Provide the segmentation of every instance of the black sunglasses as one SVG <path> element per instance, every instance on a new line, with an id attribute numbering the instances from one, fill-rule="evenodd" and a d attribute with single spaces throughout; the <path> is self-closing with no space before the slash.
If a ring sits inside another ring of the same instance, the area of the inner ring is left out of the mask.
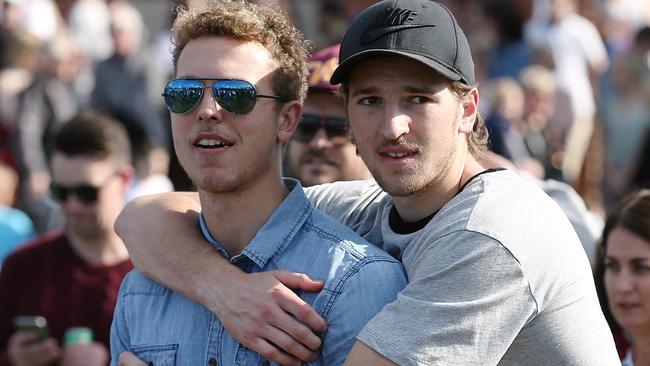
<path id="1" fill-rule="evenodd" d="M 53 199 L 60 203 L 65 202 L 70 195 L 73 194 L 84 204 L 92 204 L 96 202 L 99 194 L 99 190 L 106 186 L 117 173 L 110 175 L 104 183 L 98 186 L 94 186 L 89 184 L 82 184 L 74 186 L 65 186 L 57 184 L 53 182 L 50 185 L 50 192 Z"/>
<path id="2" fill-rule="evenodd" d="M 322 127 L 325 131 L 327 136 L 330 140 L 337 137 L 347 137 L 349 129 L 346 119 L 342 117 L 325 117 L 312 114 L 304 113 L 293 135 L 293 139 L 302 142 L 309 142 Z"/>
<path id="3" fill-rule="evenodd" d="M 255 87 L 250 83 L 244 80 L 228 79 L 175 79 L 167 83 L 162 95 L 169 110 L 174 113 L 179 114 L 184 114 L 189 112 L 199 103 L 203 96 L 204 89 L 211 88 L 213 97 L 222 108 L 231 113 L 236 114 L 246 114 L 252 111 L 256 104 L 257 98 L 268 98 L 286 102 L 282 97 L 276 96 L 257 94 Z M 211 87 L 205 86 L 204 81 L 214 81 Z"/>

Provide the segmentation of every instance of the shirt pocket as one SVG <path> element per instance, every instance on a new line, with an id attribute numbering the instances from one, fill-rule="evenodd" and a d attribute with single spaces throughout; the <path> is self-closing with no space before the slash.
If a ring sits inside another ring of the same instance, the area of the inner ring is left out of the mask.
<path id="1" fill-rule="evenodd" d="M 148 345 L 133 347 L 133 354 L 146 363 L 151 366 L 176 366 L 176 355 L 178 347 L 178 344 L 170 344 L 166 345 Z"/>
<path id="2" fill-rule="evenodd" d="M 240 344 L 239 343 L 238 347 L 235 360 L 236 365 L 241 366 L 270 366 L 271 362 L 265 359 L 260 355 L 253 351 Z"/>

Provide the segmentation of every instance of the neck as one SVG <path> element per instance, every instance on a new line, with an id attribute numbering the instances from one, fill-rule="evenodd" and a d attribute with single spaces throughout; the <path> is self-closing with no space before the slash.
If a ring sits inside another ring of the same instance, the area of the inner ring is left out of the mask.
<path id="1" fill-rule="evenodd" d="M 220 243 L 231 257 L 241 253 L 288 194 L 288 190 L 279 173 L 268 179 L 259 179 L 252 185 L 235 192 L 219 193 L 212 193 L 198 190 L 204 218 L 211 235 Z"/>
<path id="2" fill-rule="evenodd" d="M 107 265 L 113 265 L 126 260 L 129 258 L 128 252 L 122 241 L 112 229 L 110 232 L 90 238 L 77 235 L 74 232 L 68 231 L 67 234 L 73 249 L 77 255 L 87 262 L 95 264 Z"/>
<path id="3" fill-rule="evenodd" d="M 635 366 L 650 366 L 650 334 L 646 334 L 642 335 L 633 334 L 632 339 L 632 348 L 633 362 Z"/>
<path id="4" fill-rule="evenodd" d="M 417 193 L 408 196 L 396 197 L 392 197 L 397 211 L 402 219 L 407 222 L 413 222 L 424 218 L 436 212 L 454 197 L 459 192 L 461 188 L 470 178 L 484 170 L 484 168 L 468 153 L 463 158 L 461 164 L 452 165 L 446 173 L 443 173 L 441 179 Z"/>

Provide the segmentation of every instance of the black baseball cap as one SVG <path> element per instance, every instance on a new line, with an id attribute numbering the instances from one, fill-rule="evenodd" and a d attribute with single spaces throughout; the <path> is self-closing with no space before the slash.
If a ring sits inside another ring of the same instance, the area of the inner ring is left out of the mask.
<path id="1" fill-rule="evenodd" d="M 420 62 L 453 81 L 460 81 L 473 86 L 475 81 L 473 60 L 467 39 L 450 10 L 441 4 L 430 0 L 385 0 L 371 6 L 358 15 L 347 28 L 341 44 L 339 57 L 340 63 L 332 75 L 330 83 L 335 85 L 345 81 L 352 66 L 363 60 L 379 56 L 394 55 L 403 56 Z"/>

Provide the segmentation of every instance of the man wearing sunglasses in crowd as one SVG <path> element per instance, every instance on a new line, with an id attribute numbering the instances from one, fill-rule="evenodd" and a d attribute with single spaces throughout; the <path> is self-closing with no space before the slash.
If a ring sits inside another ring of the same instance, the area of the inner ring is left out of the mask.
<path id="1" fill-rule="evenodd" d="M 65 221 L 65 230 L 47 233 L 26 245 L 8 257 L 0 273 L 0 365 L 75 365 L 104 366 L 108 364 L 110 327 L 119 286 L 124 276 L 132 269 L 127 250 L 113 229 L 114 221 L 124 205 L 126 192 L 133 173 L 128 135 L 122 124 L 105 116 L 86 110 L 54 132 L 52 145 L 49 149 L 52 197 L 59 202 Z M 47 334 L 14 328 L 13 320 L 20 315 L 44 317 L 47 323 Z M 66 331 L 75 327 L 87 327 L 92 331 L 95 342 L 71 344 L 64 343 Z"/>
<path id="2" fill-rule="evenodd" d="M 465 35 L 446 6 L 429 0 L 383 0 L 363 11 L 349 26 L 341 43 L 340 62 L 330 81 L 341 86 L 346 112 L 359 152 L 376 180 L 332 183 L 309 188 L 306 193 L 315 204 L 403 262 L 410 282 L 402 292 L 363 328 L 345 365 L 614 365 L 619 363 L 612 337 L 598 303 L 589 262 L 574 230 L 560 208 L 544 192 L 512 171 L 482 168 L 480 159 L 488 138 L 484 123 L 478 114 L 479 92 L 476 86 L 473 60 Z M 313 344 L 305 341 L 305 325 L 317 331 L 323 326 L 320 319 L 279 282 L 294 288 L 298 281 L 303 289 L 311 284 L 310 280 L 288 281 L 272 272 L 267 277 L 244 275 L 216 256 L 209 254 L 186 222 L 195 216 L 185 213 L 197 207 L 195 194 L 174 194 L 135 205 L 125 211 L 124 229 L 133 254 L 150 274 L 212 308 L 245 344 L 285 364 L 288 353 L 295 357 L 289 364 L 298 365 Z M 163 226 L 167 229 L 153 240 L 137 233 L 141 227 Z M 181 244 L 195 255 L 178 259 L 168 251 Z M 286 312 L 296 316 L 286 322 Z"/>
<path id="3" fill-rule="evenodd" d="M 302 117 L 289 143 L 286 155 L 289 170 L 288 174 L 300 180 L 303 186 L 308 186 L 339 181 L 370 179 L 371 175 L 360 156 L 356 152 L 356 148 L 351 139 L 352 135 L 345 117 L 345 112 L 341 97 L 336 94 L 337 87 L 329 83 L 331 75 L 338 63 L 339 45 L 334 45 L 314 53 L 308 63 L 309 76 L 308 81 L 308 93 L 304 103 Z"/>
<path id="4" fill-rule="evenodd" d="M 173 54 L 175 79 L 166 84 L 163 95 L 170 112 L 174 145 L 179 161 L 197 188 L 202 208 L 193 226 L 200 231 L 214 254 L 220 255 L 242 271 L 257 275 L 264 271 L 279 270 L 291 278 L 290 270 L 324 281 L 321 292 L 297 292 L 330 326 L 320 334 L 323 344 L 312 361 L 314 365 L 342 365 L 362 327 L 388 303 L 393 300 L 406 283 L 406 276 L 400 263 L 337 221 L 314 209 L 297 180 L 282 177 L 282 150 L 299 122 L 307 87 L 307 43 L 281 12 L 273 8 L 242 1 L 212 2 L 202 9 L 180 10 L 172 27 L 175 44 Z M 117 365 L 121 354 L 127 350 L 148 364 L 163 365 L 172 360 L 181 365 L 268 365 L 264 357 L 245 347 L 225 329 L 225 322 L 203 306 L 147 278 L 136 270 L 126 276 L 120 289 L 111 332 L 111 363 Z M 321 340 L 313 334 L 306 334 L 305 342 L 318 346 Z M 181 242 L 173 250 L 179 258 L 188 254 Z M 307 291 L 321 284 L 313 283 Z"/>

